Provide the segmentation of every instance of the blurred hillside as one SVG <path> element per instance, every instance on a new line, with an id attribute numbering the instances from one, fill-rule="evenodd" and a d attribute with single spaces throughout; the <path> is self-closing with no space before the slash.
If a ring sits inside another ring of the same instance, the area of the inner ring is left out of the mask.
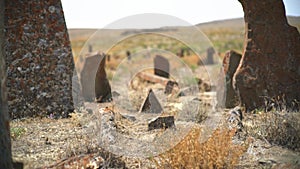
<path id="1" fill-rule="evenodd" d="M 69 33 L 74 57 L 75 61 L 79 55 L 83 55 L 88 52 L 89 45 L 93 51 L 103 51 L 109 53 L 111 56 L 120 58 L 126 57 L 126 50 L 129 49 L 133 51 L 150 48 L 156 48 L 166 50 L 176 54 L 182 49 L 187 49 L 190 47 L 178 40 L 163 36 L 164 33 L 168 34 L 184 33 L 190 36 L 195 36 L 193 35 L 189 35 L 191 31 L 186 27 L 166 27 L 158 29 L 145 29 L 141 30 L 137 29 L 96 29 L 69 29 Z M 193 29 L 197 28 L 200 31 L 204 33 L 217 51 L 220 57 L 222 57 L 226 51 L 231 49 L 240 52 L 242 52 L 244 36 L 244 22 L 243 18 L 237 18 L 235 19 L 223 20 L 197 24 Z M 293 17 L 289 16 L 288 18 L 289 24 L 295 26 L 300 31 L 300 17 Z M 143 32 L 151 32 L 155 34 L 149 38 L 146 39 L 143 37 L 137 35 Z M 205 50 L 200 52 L 204 52 L 199 54 L 205 54 Z M 134 39 L 131 35 L 135 35 Z M 195 46 L 199 44 L 191 44 Z M 91 39 L 86 43 L 89 38 Z M 117 46 L 116 43 L 120 43 Z"/>

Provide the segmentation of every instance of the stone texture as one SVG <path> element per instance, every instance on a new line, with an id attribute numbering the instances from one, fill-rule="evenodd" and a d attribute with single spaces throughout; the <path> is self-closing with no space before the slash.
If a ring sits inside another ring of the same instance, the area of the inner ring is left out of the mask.
<path id="1" fill-rule="evenodd" d="M 293 101 L 296 100 L 300 101 L 300 36 L 298 30 L 294 27 L 290 26 L 287 22 L 284 5 L 282 0 L 263 0 L 240 0 L 243 7 L 246 32 L 245 33 L 245 39 L 244 52 L 241 61 L 234 78 L 234 87 L 238 90 L 242 105 L 244 105 L 248 111 L 249 110 L 264 106 L 264 97 L 273 98 L 285 102 L 289 108 L 293 108 Z"/>
<path id="2" fill-rule="evenodd" d="M 4 24 L 4 14 L 3 16 L 4 10 L 4 5 L 5 1 L 4 0 L 0 0 L 0 52 L 0 168 L 5 168 L 10 169 L 14 167 L 12 165 L 11 150 L 10 135 L 9 130 L 10 132 L 9 125 L 9 119 L 7 107 L 6 79 L 5 66 L 5 52 L 3 51 L 4 37 L 4 32 L 2 28 L 3 28 Z"/>
<path id="3" fill-rule="evenodd" d="M 84 57 L 82 62 L 78 61 L 80 62 L 76 63 L 76 66 L 79 72 L 80 85 L 81 90 L 81 94 L 85 101 L 94 101 L 96 97 L 95 92 L 95 84 L 96 74 L 101 60 L 105 59 L 104 56 L 104 54 L 98 53 L 90 53 L 85 56 Z M 103 76 L 106 77 L 106 74 L 102 75 L 99 76 L 101 77 Z M 106 71 L 102 72 L 100 73 L 106 73 L 104 72 Z"/>
<path id="4" fill-rule="evenodd" d="M 196 81 L 200 92 L 208 92 L 212 90 L 212 86 L 208 83 L 210 82 L 206 82 L 200 78 L 196 77 Z"/>
<path id="5" fill-rule="evenodd" d="M 174 116 L 162 116 L 155 118 L 150 121 L 149 120 L 148 127 L 149 132 L 150 130 L 159 129 L 164 129 L 172 127 L 176 126 L 175 125 L 174 120 Z"/>
<path id="6" fill-rule="evenodd" d="M 224 86 L 225 92 L 224 102 L 226 108 L 232 108 L 238 105 L 239 101 L 238 100 L 238 96 L 236 92 L 233 88 L 232 79 L 233 81 L 233 76 L 240 62 L 242 55 L 232 50 L 226 52 L 224 57 L 223 60 L 223 69 L 225 76 L 225 88 Z"/>
<path id="7" fill-rule="evenodd" d="M 169 73 L 170 69 L 169 62 L 167 59 L 162 56 L 158 55 L 156 55 L 156 57 L 154 59 L 154 71 L 155 75 L 161 76 L 162 77 L 169 78 Z"/>
<path id="8" fill-rule="evenodd" d="M 98 154 L 100 153 L 90 153 L 86 154 L 81 154 L 67 158 L 64 159 L 55 164 L 45 167 L 43 168 L 85 168 L 89 169 L 102 168 L 106 167 L 106 163 L 107 163 L 101 155 Z"/>
<path id="9" fill-rule="evenodd" d="M 5 48 L 7 59 L 7 84 L 8 90 L 9 112 L 12 118 L 41 115 L 42 116 L 53 113 L 58 116 L 66 117 L 69 113 L 73 111 L 72 92 L 72 77 L 74 69 L 73 60 L 69 38 L 64 18 L 61 2 L 60 0 L 39 1 L 37 0 L 27 1 L 11 0 L 6 2 L 5 7 Z"/>
<path id="10" fill-rule="evenodd" d="M 105 146 L 110 145 L 116 143 L 117 139 L 117 129 L 115 121 L 115 113 L 111 110 L 107 108 L 101 108 L 100 110 L 99 108 L 100 122 L 100 131 L 97 131 L 101 133 L 100 134 L 99 140 L 98 140 L 100 145 Z"/>
<path id="11" fill-rule="evenodd" d="M 151 88 L 148 92 L 147 96 L 144 100 L 140 108 L 139 112 L 152 113 L 162 113 L 163 111 L 163 109 L 155 95 L 153 91 L 152 90 Z"/>
<path id="12" fill-rule="evenodd" d="M 95 93 L 97 102 L 106 102 L 111 101 L 112 98 L 111 89 L 106 73 L 105 68 L 106 59 L 104 54 L 102 54 L 101 58 L 102 58 L 97 71 L 95 81 Z M 91 82 L 93 82 L 92 80 Z"/>

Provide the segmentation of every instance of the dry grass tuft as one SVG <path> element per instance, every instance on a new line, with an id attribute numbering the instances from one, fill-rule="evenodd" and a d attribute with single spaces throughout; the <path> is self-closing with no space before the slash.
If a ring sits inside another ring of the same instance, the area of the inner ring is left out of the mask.
<path id="1" fill-rule="evenodd" d="M 195 54 L 194 54 L 190 56 L 185 56 L 181 59 L 193 70 L 198 67 L 198 64 L 200 60 L 199 56 L 198 56 Z"/>
<path id="2" fill-rule="evenodd" d="M 279 145 L 293 150 L 300 151 L 300 122 L 299 124 L 300 116 L 300 112 L 294 112 L 280 111 L 274 110 L 270 112 L 257 111 L 255 114 L 251 114 L 246 117 L 243 123 L 244 129 L 243 129 L 246 134 L 253 137 L 265 140 L 274 145 Z"/>
<path id="3" fill-rule="evenodd" d="M 237 145 L 232 143 L 232 138 L 235 134 L 236 130 L 222 129 L 218 128 L 206 142 L 202 143 L 199 142 L 199 138 L 201 133 L 201 128 L 194 128 L 185 138 L 172 149 L 158 156 L 151 159 L 155 164 L 159 168 L 193 168 L 197 169 L 208 168 L 233 168 L 238 162 L 239 158 L 247 149 L 249 145 Z"/>

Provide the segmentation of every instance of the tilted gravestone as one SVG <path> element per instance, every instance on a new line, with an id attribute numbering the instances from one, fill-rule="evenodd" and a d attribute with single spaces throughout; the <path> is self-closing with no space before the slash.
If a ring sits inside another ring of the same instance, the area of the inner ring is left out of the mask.
<path id="1" fill-rule="evenodd" d="M 162 77 L 169 78 L 170 67 L 169 62 L 167 59 L 162 56 L 158 55 L 156 55 L 156 57 L 154 59 L 154 71 L 155 75 L 161 76 Z"/>
<path id="2" fill-rule="evenodd" d="M 299 103 L 300 99 L 300 35 L 297 28 L 289 25 L 286 18 L 284 5 L 282 0 L 263 0 L 239 0 L 243 7 L 246 32 L 245 37 L 244 53 L 242 57 L 241 62 L 234 76 L 234 86 L 238 91 L 241 102 L 246 108 L 247 110 L 251 110 L 265 106 L 264 98 L 277 99 L 288 107 L 293 109 L 295 100 Z"/>
<path id="3" fill-rule="evenodd" d="M 79 70 L 79 75 L 81 90 L 81 94 L 84 100 L 87 101 L 94 101 L 96 97 L 95 92 L 95 79 L 98 68 L 101 61 L 101 60 L 105 59 L 104 54 L 98 53 L 88 53 L 82 60 L 82 62 L 78 61 L 76 64 L 76 66 Z"/>
<path id="4" fill-rule="evenodd" d="M 233 76 L 240 62 L 241 58 L 242 55 L 232 50 L 226 52 L 224 57 L 223 60 L 223 69 L 225 76 L 225 98 L 224 96 L 225 106 L 227 108 L 232 108 L 238 105 L 238 97 L 236 92 L 233 88 L 233 86 L 232 82 Z"/>
<path id="5" fill-rule="evenodd" d="M 44 116 L 51 113 L 65 117 L 69 113 L 73 111 L 72 92 L 72 77 L 74 69 L 73 60 L 69 38 L 64 18 L 61 2 L 60 0 L 34 1 L 27 1 L 12 0 L 6 1 L 5 8 L 5 48 L 7 59 L 7 80 L 8 94 L 9 112 L 12 118 L 41 115 Z"/>
<path id="6" fill-rule="evenodd" d="M 107 77 L 106 73 L 105 68 L 106 59 L 104 54 L 102 54 L 102 56 L 100 60 L 100 65 L 99 63 L 98 68 L 96 73 L 95 80 L 91 82 L 95 82 L 94 87 L 95 85 L 95 93 L 96 101 L 99 102 L 107 102 L 111 101 L 112 97 L 111 88 L 108 80 Z"/>

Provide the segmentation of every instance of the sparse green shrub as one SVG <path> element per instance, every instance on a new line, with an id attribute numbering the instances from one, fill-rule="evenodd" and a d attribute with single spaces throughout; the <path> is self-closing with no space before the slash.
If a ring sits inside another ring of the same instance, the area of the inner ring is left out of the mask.
<path id="1" fill-rule="evenodd" d="M 11 127 L 10 130 L 11 138 L 13 139 L 17 139 L 18 138 L 26 132 L 26 129 L 22 127 Z"/>

